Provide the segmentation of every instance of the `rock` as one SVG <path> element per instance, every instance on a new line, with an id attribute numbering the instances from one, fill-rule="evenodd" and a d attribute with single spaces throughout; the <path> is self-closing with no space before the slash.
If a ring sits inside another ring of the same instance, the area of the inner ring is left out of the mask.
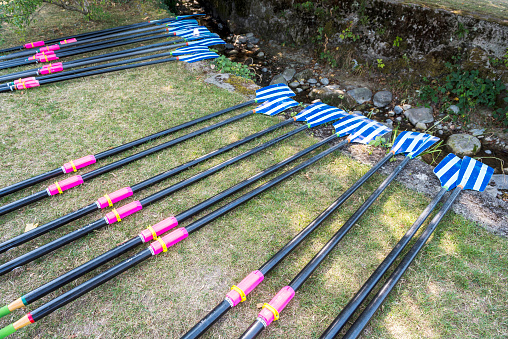
<path id="1" fill-rule="evenodd" d="M 257 57 L 261 58 L 265 56 L 264 52 L 259 52 L 257 55 Z"/>
<path id="2" fill-rule="evenodd" d="M 407 110 L 411 109 L 412 106 L 408 104 L 405 104 L 401 107 L 405 110 Z"/>
<path id="3" fill-rule="evenodd" d="M 386 119 L 385 122 L 386 124 L 393 125 L 393 121 L 390 119 Z"/>
<path id="4" fill-rule="evenodd" d="M 301 90 L 306 90 L 310 88 L 310 87 L 311 86 L 305 85 L 301 87 L 303 89 Z"/>
<path id="5" fill-rule="evenodd" d="M 311 104 L 314 104 L 320 102 L 322 101 L 320 99 L 316 99 L 312 101 Z"/>
<path id="6" fill-rule="evenodd" d="M 485 150 L 485 152 L 487 155 L 491 155 L 492 153 L 492 151 L 490 150 Z"/>
<path id="7" fill-rule="evenodd" d="M 230 50 L 234 49 L 234 45 L 230 43 L 227 43 L 224 45 L 226 50 Z"/>
<path id="8" fill-rule="evenodd" d="M 473 136 L 466 134 L 453 134 L 447 139 L 446 144 L 450 151 L 458 156 L 472 156 L 476 154 L 480 151 L 481 147 L 481 143 L 479 139 Z"/>
<path id="9" fill-rule="evenodd" d="M 409 120 L 412 124 L 416 126 L 416 124 L 421 123 L 432 123 L 434 120 L 431 109 L 429 108 L 424 107 L 421 107 L 417 108 L 412 108 L 405 111 L 404 114 Z"/>
<path id="10" fill-rule="evenodd" d="M 259 43 L 260 39 L 259 38 L 251 37 L 253 38 L 249 38 L 248 41 L 253 44 L 255 44 Z"/>
<path id="11" fill-rule="evenodd" d="M 296 73 L 293 78 L 296 80 L 301 82 L 306 80 L 312 77 L 313 75 L 313 71 L 310 69 L 305 69 L 300 72 Z"/>
<path id="12" fill-rule="evenodd" d="M 358 104 L 362 104 L 371 100 L 372 96 L 372 93 L 370 89 L 366 88 L 357 88 L 347 92 Z"/>
<path id="13" fill-rule="evenodd" d="M 239 53 L 238 50 L 232 49 L 234 50 L 230 50 L 226 52 L 228 55 L 235 55 Z"/>
<path id="14" fill-rule="evenodd" d="M 311 99 L 319 98 L 325 103 L 337 107 L 342 106 L 348 108 L 355 106 L 355 100 L 342 90 L 340 89 L 338 85 L 330 85 L 319 88 L 315 88 L 308 94 Z"/>
<path id="15" fill-rule="evenodd" d="M 500 174 L 496 174 L 494 175 L 493 175 L 491 180 L 494 182 L 495 182 L 497 190 L 498 189 L 502 189 L 507 190 L 508 188 L 508 176 L 506 175 Z"/>
<path id="16" fill-rule="evenodd" d="M 317 84 L 318 81 L 316 79 L 312 78 L 310 80 L 309 78 L 307 82 L 310 84 Z"/>
<path id="17" fill-rule="evenodd" d="M 443 130 L 438 130 L 438 132 L 436 132 L 440 135 L 443 135 L 444 134 Z"/>
<path id="18" fill-rule="evenodd" d="M 415 125 L 416 129 L 423 130 L 421 131 L 426 130 L 427 127 L 425 123 L 419 122 Z"/>
<path id="19" fill-rule="evenodd" d="M 387 91 L 380 91 L 375 94 L 373 98 L 373 102 L 376 107 L 384 107 L 391 103 L 393 97 L 391 92 Z"/>
<path id="20" fill-rule="evenodd" d="M 235 43 L 242 44 L 247 42 L 247 37 L 245 36 L 240 35 L 236 37 Z"/>
<path id="21" fill-rule="evenodd" d="M 400 117 L 398 117 L 394 119 L 398 122 L 401 122 L 402 121 L 402 117 L 398 116 Z"/>
<path id="22" fill-rule="evenodd" d="M 396 114 L 398 115 L 403 113 L 403 109 L 400 105 L 396 105 L 398 106 L 395 106 L 393 110 L 395 113 Z"/>
<path id="23" fill-rule="evenodd" d="M 227 90 L 233 92 L 235 91 L 235 87 L 231 84 L 227 82 L 229 80 L 230 74 L 224 73 L 219 73 L 208 78 L 204 81 L 207 83 L 215 85 L 219 87 Z"/>
<path id="24" fill-rule="evenodd" d="M 354 111 L 351 113 L 358 115 L 362 115 L 364 114 L 360 111 Z"/>
<path id="25" fill-rule="evenodd" d="M 329 82 L 328 78 L 323 78 L 320 80 L 321 84 L 325 85 L 325 86 L 329 84 Z"/>
<path id="26" fill-rule="evenodd" d="M 395 116 L 395 112 L 394 111 L 390 111 L 386 114 L 391 117 Z"/>
<path id="27" fill-rule="evenodd" d="M 247 38 L 254 37 L 254 33 L 250 32 L 251 33 L 248 33 L 245 35 Z"/>
<path id="28" fill-rule="evenodd" d="M 296 70 L 291 68 L 286 68 L 282 74 L 282 76 L 287 80 L 285 81 L 290 81 L 292 79 L 296 72 Z"/>
<path id="29" fill-rule="evenodd" d="M 301 88 L 296 88 L 296 92 L 299 93 L 303 92 L 303 89 Z"/>
<path id="30" fill-rule="evenodd" d="M 452 105 L 448 107 L 448 110 L 455 114 L 458 114 L 460 110 L 458 106 L 454 105 Z"/>
<path id="31" fill-rule="evenodd" d="M 295 88 L 299 86 L 301 84 L 299 83 L 300 82 L 294 81 L 290 83 L 289 84 L 290 87 Z"/>
<path id="32" fill-rule="evenodd" d="M 249 45 L 248 43 L 246 47 L 248 48 L 246 49 L 251 49 L 255 46 L 254 45 L 249 43 Z"/>
<path id="33" fill-rule="evenodd" d="M 485 130 L 485 128 L 473 128 L 475 129 L 471 129 L 470 131 L 473 135 L 474 136 L 480 136 L 484 134 Z"/>
<path id="34" fill-rule="evenodd" d="M 282 83 L 287 85 L 287 81 L 286 80 L 282 74 L 279 74 L 275 76 L 270 83 L 270 85 L 278 84 Z"/>
<path id="35" fill-rule="evenodd" d="M 264 73 L 268 72 L 268 69 L 265 67 L 260 70 Z"/>

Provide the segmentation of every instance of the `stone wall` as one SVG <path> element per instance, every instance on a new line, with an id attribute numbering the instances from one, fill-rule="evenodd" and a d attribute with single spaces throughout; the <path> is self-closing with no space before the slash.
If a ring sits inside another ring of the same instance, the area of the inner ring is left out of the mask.
<path id="1" fill-rule="evenodd" d="M 452 56 L 460 54 L 466 55 L 473 68 L 491 68 L 491 58 L 502 59 L 508 48 L 508 27 L 496 22 L 465 16 L 460 16 L 444 10 L 427 8 L 416 5 L 398 3 L 387 0 L 325 0 L 321 1 L 263 0 L 202 0 L 203 4 L 217 17 L 229 25 L 232 32 L 237 33 L 252 32 L 266 40 L 298 46 L 308 45 L 320 53 L 324 51 L 338 57 L 343 51 L 354 51 L 354 57 L 371 61 L 381 58 L 385 61 L 416 62 L 428 66 L 433 73 L 444 67 L 442 61 L 452 61 Z"/>

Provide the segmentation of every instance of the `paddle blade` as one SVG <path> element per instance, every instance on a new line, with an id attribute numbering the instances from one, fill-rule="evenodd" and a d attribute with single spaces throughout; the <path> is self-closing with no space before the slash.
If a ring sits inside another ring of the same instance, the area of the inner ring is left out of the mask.
<path id="1" fill-rule="evenodd" d="M 225 44 L 225 43 L 222 39 L 216 38 L 209 38 L 205 39 L 192 41 L 189 43 L 188 42 L 188 46 L 203 46 L 207 47 L 216 45 Z"/>
<path id="2" fill-rule="evenodd" d="M 308 106 L 305 108 L 299 113 L 294 117 L 295 121 L 305 121 L 306 117 L 309 117 L 319 113 L 320 112 L 325 109 L 328 105 L 320 102 Z"/>
<path id="3" fill-rule="evenodd" d="M 180 26 L 184 25 L 193 24 L 197 26 L 198 25 L 198 21 L 194 19 L 187 19 L 185 20 L 173 21 L 166 24 L 168 26 Z"/>
<path id="4" fill-rule="evenodd" d="M 180 26 L 168 26 L 167 31 L 169 32 L 173 32 L 188 31 L 192 30 L 195 28 L 199 28 L 202 26 L 194 25 L 182 25 Z M 186 33 L 188 32 L 184 32 Z"/>
<path id="5" fill-rule="evenodd" d="M 390 132 L 392 130 L 378 122 L 372 121 L 364 125 L 357 127 L 355 131 L 348 137 L 349 142 L 353 142 L 358 143 L 367 144 L 374 140 L 378 137 L 381 137 Z"/>
<path id="6" fill-rule="evenodd" d="M 206 14 L 192 14 L 190 15 L 186 15 L 178 16 L 177 15 L 176 20 L 181 20 L 192 17 L 199 16 L 203 16 Z"/>
<path id="7" fill-rule="evenodd" d="M 195 28 L 179 30 L 178 30 L 168 33 L 170 34 L 184 38 L 201 36 L 205 34 L 211 34 L 211 32 L 205 27 L 197 27 Z"/>
<path id="8" fill-rule="evenodd" d="M 343 118 L 348 115 L 345 111 L 338 108 L 331 106 L 327 105 L 321 111 L 306 117 L 306 120 L 309 128 L 314 127 L 325 123 Z"/>
<path id="9" fill-rule="evenodd" d="M 212 33 L 207 33 L 203 34 L 195 36 L 188 36 L 182 37 L 185 41 L 189 42 L 190 41 L 194 41 L 203 39 L 208 38 L 220 38 L 218 34 Z"/>
<path id="10" fill-rule="evenodd" d="M 422 133 L 405 131 L 399 134 L 394 143 L 390 151 L 395 155 L 396 154 L 406 153 L 413 158 L 419 155 L 439 140 L 439 138 L 426 134 Z"/>
<path id="11" fill-rule="evenodd" d="M 337 122 L 333 125 L 335 129 L 336 134 L 340 137 L 346 136 L 355 131 L 358 127 L 363 126 L 373 121 L 361 115 L 348 115 Z"/>
<path id="12" fill-rule="evenodd" d="M 465 189 L 470 189 L 482 192 L 486 187 L 490 180 L 493 174 L 494 169 L 476 160 L 466 156 L 462 160 L 461 167 L 459 173 L 458 185 Z"/>
<path id="13" fill-rule="evenodd" d="M 273 100 L 267 101 L 262 104 L 254 109 L 254 113 L 259 113 L 271 116 L 275 115 L 291 107 L 297 106 L 298 102 L 286 97 L 281 97 L 283 98 L 278 98 Z"/>
<path id="14" fill-rule="evenodd" d="M 209 50 L 207 47 L 201 46 L 194 46 L 192 47 L 187 47 L 179 48 L 171 52 L 171 55 L 176 56 L 184 55 L 187 54 L 202 53 L 209 52 Z"/>
<path id="15" fill-rule="evenodd" d="M 213 52 L 207 52 L 205 53 L 201 53 L 189 55 L 185 55 L 183 56 L 177 57 L 177 60 L 182 61 L 189 63 L 191 63 L 203 60 L 210 59 L 218 58 L 220 56 L 219 55 Z"/>
<path id="16" fill-rule="evenodd" d="M 457 185 L 457 181 L 459 176 L 459 172 L 461 167 L 461 159 L 455 155 L 450 153 L 435 167 L 433 171 L 440 181 L 442 187 L 450 190 L 454 189 Z"/>
<path id="17" fill-rule="evenodd" d="M 256 97 L 255 102 L 260 103 L 269 100 L 273 100 L 279 98 L 283 98 L 292 97 L 296 95 L 287 85 L 281 84 L 275 84 L 277 85 L 272 85 L 256 90 Z"/>

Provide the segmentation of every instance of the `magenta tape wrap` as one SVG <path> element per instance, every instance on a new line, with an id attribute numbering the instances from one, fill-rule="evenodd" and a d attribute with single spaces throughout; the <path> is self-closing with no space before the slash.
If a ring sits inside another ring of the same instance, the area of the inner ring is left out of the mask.
<path id="1" fill-rule="evenodd" d="M 36 78 L 34 77 L 28 77 L 30 78 L 25 78 L 16 80 L 13 82 L 15 85 L 20 84 L 24 82 L 31 82 L 36 81 Z"/>
<path id="2" fill-rule="evenodd" d="M 161 243 L 162 242 L 164 243 L 166 248 L 168 248 L 179 242 L 187 237 L 188 237 L 188 233 L 186 229 L 182 227 L 178 229 L 163 237 L 159 238 L 160 241 L 156 241 L 151 244 L 150 247 L 154 256 L 164 251 L 164 249 Z"/>
<path id="3" fill-rule="evenodd" d="M 112 193 L 106 195 L 108 196 L 110 200 L 108 200 L 106 196 L 100 197 L 97 201 L 98 204 L 101 209 L 108 207 L 110 207 L 115 203 L 133 195 L 133 190 L 129 187 L 125 187 L 123 188 L 118 190 Z"/>
<path id="4" fill-rule="evenodd" d="M 124 218 L 142 209 L 142 205 L 139 201 L 135 201 L 121 207 L 115 210 L 118 213 L 112 212 L 107 213 L 105 217 L 108 223 L 109 224 L 110 224 L 121 221 Z"/>
<path id="5" fill-rule="evenodd" d="M 28 60 L 32 60 L 37 59 L 37 60 L 42 57 L 46 56 L 55 55 L 55 53 L 54 52 L 50 52 L 46 53 L 44 52 L 40 52 L 42 53 L 37 53 L 34 55 L 28 58 Z"/>
<path id="6" fill-rule="evenodd" d="M 62 41 L 59 42 L 60 45 L 68 44 L 72 43 L 77 42 L 77 39 L 75 38 L 71 38 L 73 39 L 66 39 Z"/>
<path id="7" fill-rule="evenodd" d="M 23 80 L 14 86 L 16 90 L 21 90 L 36 87 L 40 86 L 39 82 L 36 80 L 32 80 L 24 82 Z"/>
<path id="8" fill-rule="evenodd" d="M 48 52 L 55 51 L 60 49 L 60 45 L 56 44 L 54 45 L 52 45 L 40 48 L 39 51 L 40 52 Z"/>
<path id="9" fill-rule="evenodd" d="M 49 186 L 47 190 L 51 194 L 49 195 L 54 195 L 59 194 L 59 193 L 79 185 L 83 183 L 83 178 L 79 175 L 77 175 L 61 181 L 55 184 Z"/>
<path id="10" fill-rule="evenodd" d="M 72 160 L 72 163 L 70 162 L 64 164 L 62 168 L 64 172 L 65 173 L 69 173 L 74 171 L 74 167 L 72 165 L 73 163 L 76 169 L 76 170 L 90 165 L 95 163 L 96 161 L 95 157 L 92 155 L 87 155 L 87 156 L 74 160 Z"/>
<path id="11" fill-rule="evenodd" d="M 287 287 L 282 288 L 269 303 L 269 305 L 276 309 L 279 314 L 286 306 L 295 295 L 295 291 L 289 286 L 285 286 Z M 263 308 L 258 316 L 265 320 L 268 327 L 274 320 L 274 315 L 272 311 L 268 308 Z"/>
<path id="12" fill-rule="evenodd" d="M 39 57 L 35 58 L 40 62 L 48 62 L 60 59 L 54 54 L 49 54 Z"/>
<path id="13" fill-rule="evenodd" d="M 63 71 L 63 64 L 61 63 L 53 63 L 55 64 L 51 64 L 43 66 L 39 71 L 40 76 L 41 75 L 45 75 L 54 73 L 58 72 Z"/>
<path id="14" fill-rule="evenodd" d="M 162 234 L 177 226 L 178 226 L 178 222 L 176 218 L 172 217 L 169 217 L 151 227 L 152 229 L 152 230 L 148 229 L 143 230 L 139 235 L 143 242 L 147 242 L 155 239 L 153 234 L 152 231 L 153 230 L 153 231 L 157 237 Z"/>
<path id="15" fill-rule="evenodd" d="M 239 283 L 235 286 L 243 291 L 246 296 L 260 284 L 264 280 L 264 275 L 258 270 L 252 272 Z M 231 290 L 226 296 L 233 302 L 233 307 L 237 305 L 242 301 L 242 297 L 239 292 L 235 290 Z"/>
<path id="16" fill-rule="evenodd" d="M 37 47 L 44 46 L 45 42 L 43 41 L 35 41 L 37 42 L 28 43 L 24 45 L 24 48 L 29 49 Z"/>

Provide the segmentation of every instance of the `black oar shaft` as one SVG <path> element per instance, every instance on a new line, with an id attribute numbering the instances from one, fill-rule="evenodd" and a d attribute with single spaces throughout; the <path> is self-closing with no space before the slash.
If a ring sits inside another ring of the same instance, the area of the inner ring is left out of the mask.
<path id="1" fill-rule="evenodd" d="M 225 120 L 193 132 L 172 140 L 125 158 L 104 166 L 82 175 L 81 177 L 83 182 L 90 180 L 98 176 L 111 171 L 132 162 L 177 144 L 225 125 L 246 117 L 252 114 L 252 110 L 247 112 L 237 115 Z M 32 195 L 0 207 L 0 216 L 42 199 L 50 196 L 46 190 L 44 190 Z"/>
<path id="2" fill-rule="evenodd" d="M 254 104 L 255 100 L 250 100 L 230 107 L 204 116 L 181 124 L 170 128 L 130 142 L 99 153 L 94 155 L 94 157 L 97 161 L 117 154 L 150 141 L 160 138 L 200 123 L 211 119 L 232 111 L 238 109 Z M 46 180 L 63 174 L 62 168 L 58 168 L 33 177 L 17 183 L 0 189 L 0 197 L 10 194 L 22 189 L 36 184 Z"/>
<path id="3" fill-rule="evenodd" d="M 374 314 L 384 301 L 388 295 L 396 285 L 400 279 L 432 234 L 439 223 L 451 207 L 462 190 L 460 187 L 456 187 L 450 196 L 445 202 L 443 206 L 435 216 L 396 268 L 385 283 L 366 308 L 347 332 L 343 338 L 357 338 L 368 323 Z"/>
<path id="4" fill-rule="evenodd" d="M 381 278 L 396 259 L 434 209 L 447 191 L 447 189 L 442 188 L 429 204 L 388 255 L 372 274 L 360 289 L 344 308 L 336 318 L 325 331 L 321 336 L 320 339 L 332 339 L 336 337 L 350 318 L 365 299 L 374 288 Z"/>
<path id="5" fill-rule="evenodd" d="M 336 200 L 307 226 L 301 231 L 280 250 L 258 269 L 265 277 L 271 271 L 277 265 L 311 233 L 353 194 L 359 188 L 393 156 L 391 152 L 389 155 L 385 157 L 365 174 L 354 184 L 350 187 Z M 232 308 L 229 302 L 224 300 L 180 339 L 194 339 L 200 336 L 221 317 L 227 313 Z"/>

